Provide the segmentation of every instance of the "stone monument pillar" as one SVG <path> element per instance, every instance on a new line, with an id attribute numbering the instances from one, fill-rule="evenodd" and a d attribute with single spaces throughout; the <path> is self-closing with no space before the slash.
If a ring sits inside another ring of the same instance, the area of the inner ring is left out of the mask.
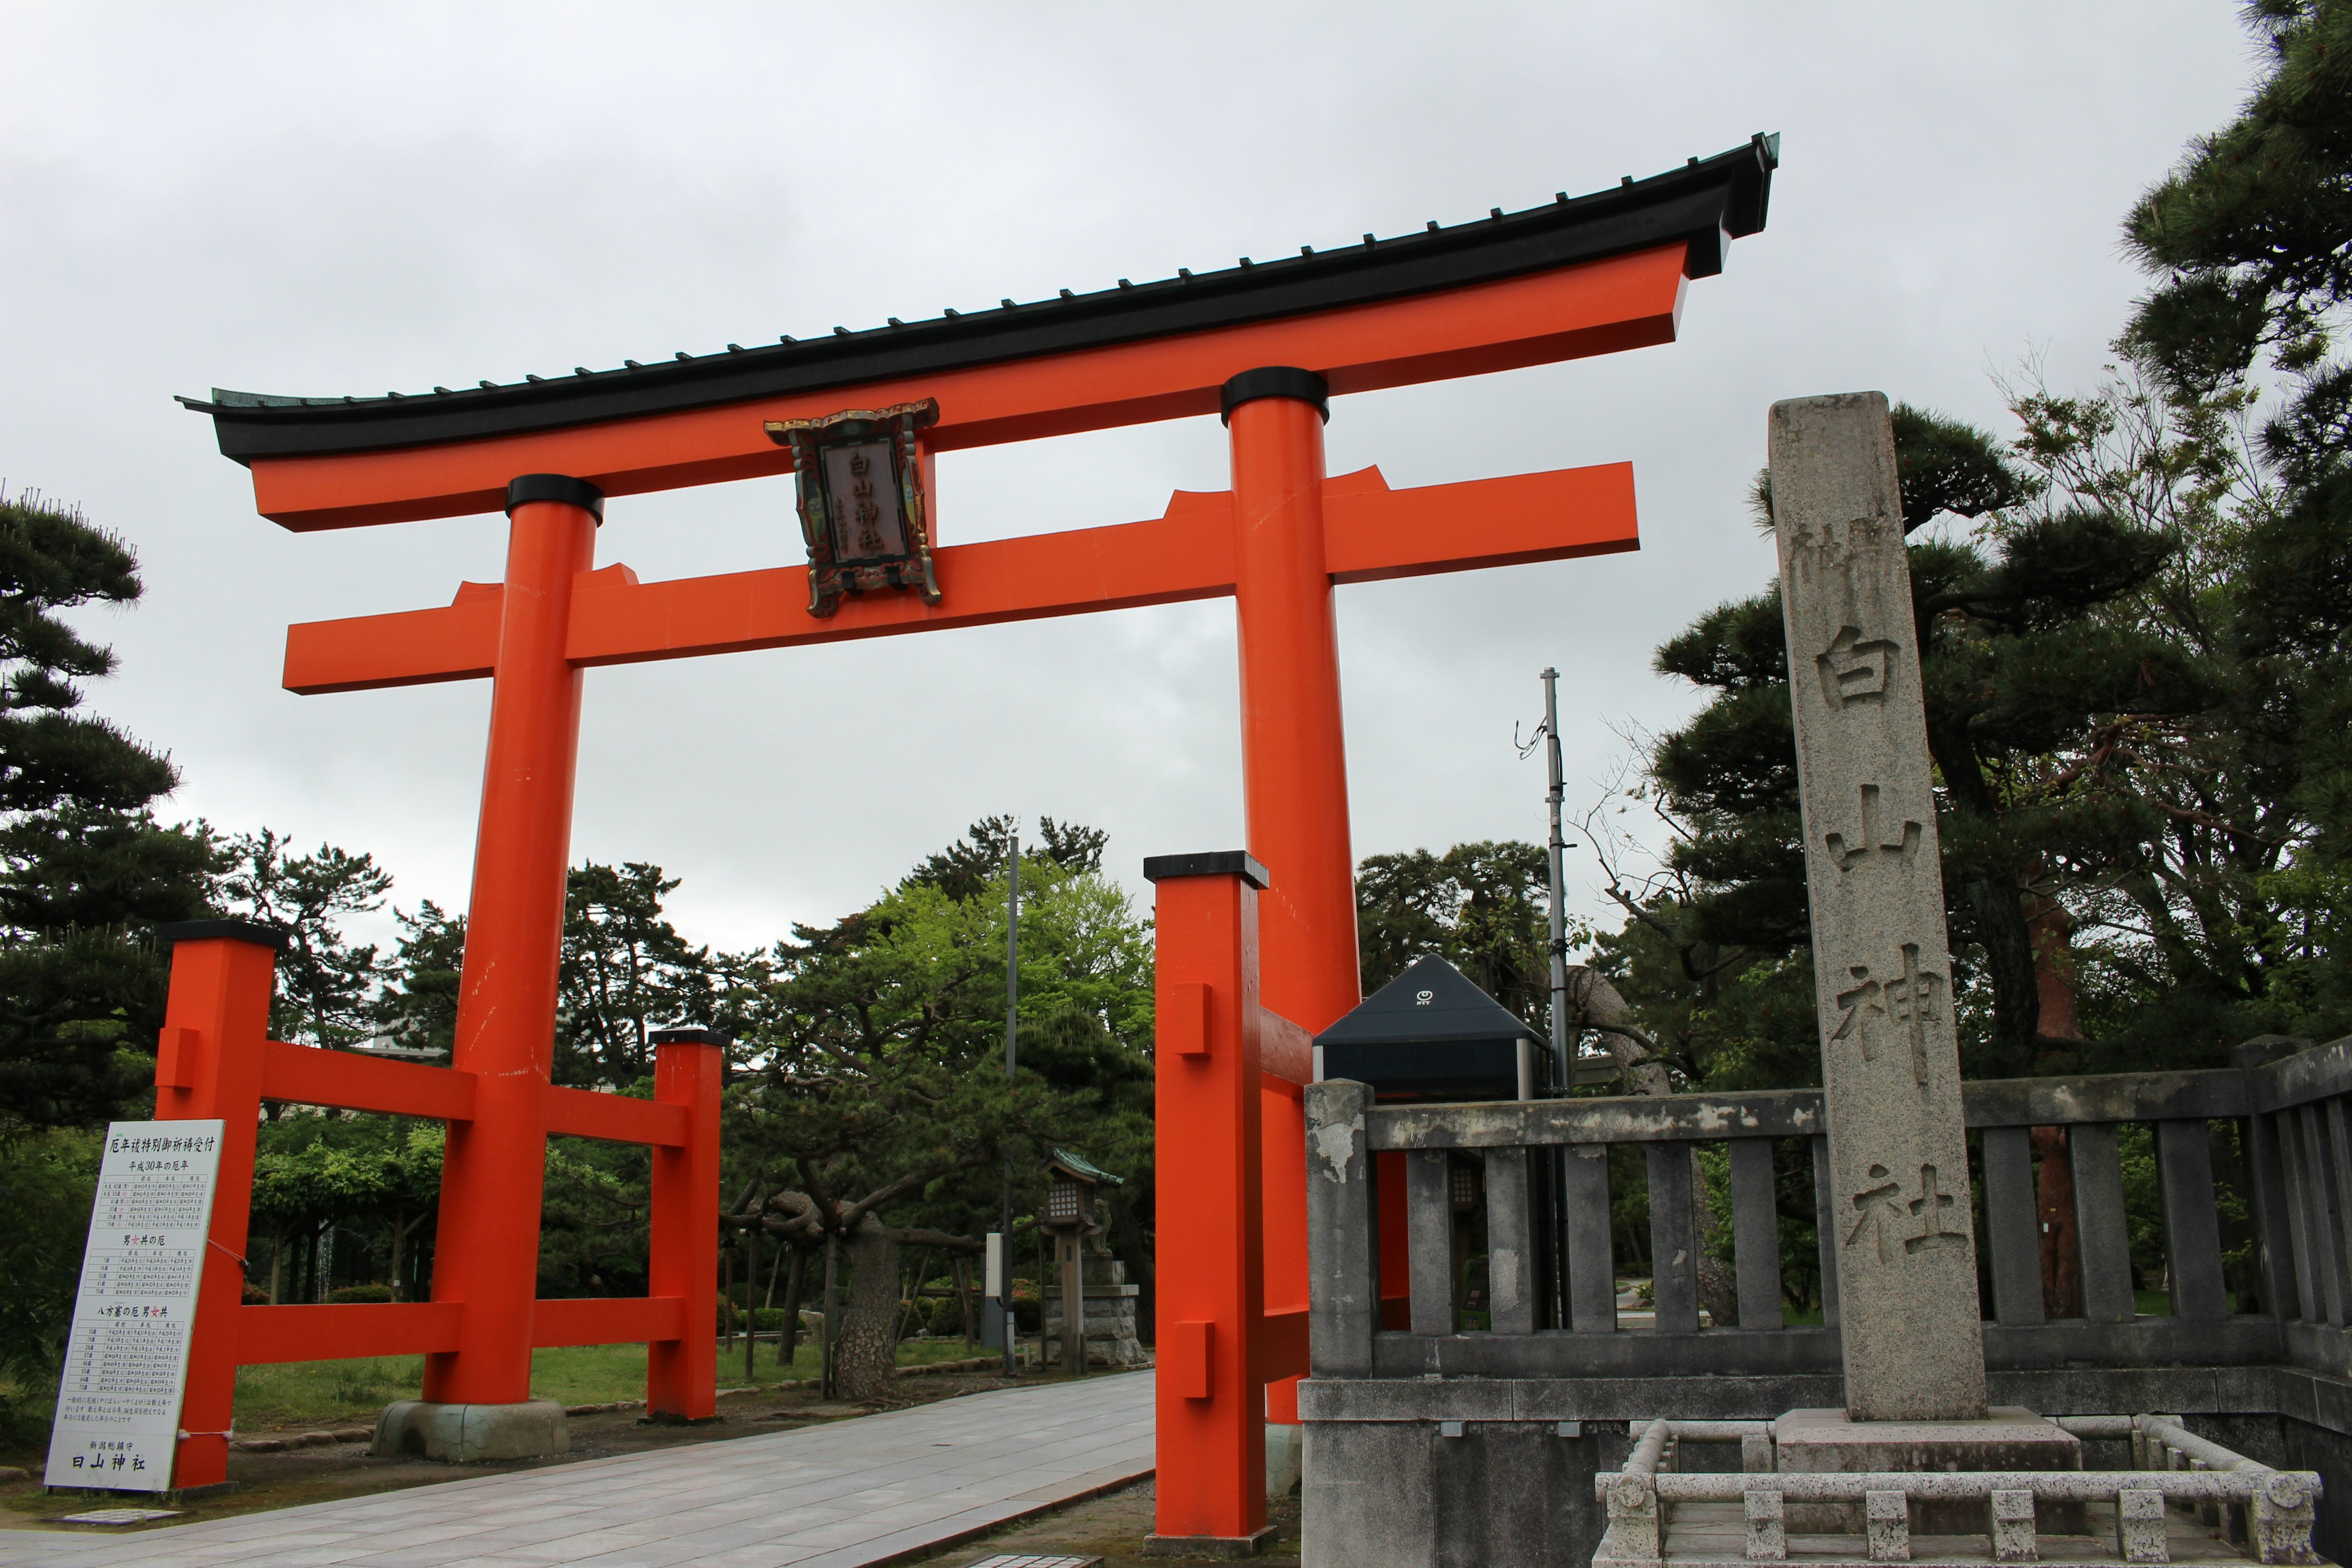
<path id="1" fill-rule="evenodd" d="M 1800 776 L 1832 1179 L 1847 1410 L 1853 1420 L 1949 1420 L 1984 1417 L 1987 1398 L 1949 959 L 1914 616 L 1890 416 L 1884 395 L 1866 393 L 1785 401 L 1772 406 L 1769 426 L 1770 476 Z"/>
<path id="2" fill-rule="evenodd" d="M 1889 408 L 1883 395 L 1869 392 L 1777 403 L 1769 417 L 1770 475 L 1798 759 L 1823 1065 L 1846 1408 L 1791 1411 L 1774 1423 L 1777 1468 L 1786 1472 L 2079 1469 L 2080 1441 L 2022 1408 L 1989 1409 L 1948 947 L 1914 614 Z M 1913 1500 L 1911 1527 L 1933 1534 L 1982 1531 L 1981 1507 Z M 1806 1505 L 1791 1510 L 1790 1529 L 1863 1529 L 1858 1507 Z"/>

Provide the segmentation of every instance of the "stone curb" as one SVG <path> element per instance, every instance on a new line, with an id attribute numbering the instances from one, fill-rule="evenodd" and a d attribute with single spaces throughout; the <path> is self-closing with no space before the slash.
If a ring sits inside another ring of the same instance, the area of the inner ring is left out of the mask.
<path id="1" fill-rule="evenodd" d="M 362 1427 L 346 1427 L 276 1436 L 236 1439 L 230 1444 L 234 1449 L 246 1452 L 268 1453 L 373 1441 L 373 1429 Z"/>

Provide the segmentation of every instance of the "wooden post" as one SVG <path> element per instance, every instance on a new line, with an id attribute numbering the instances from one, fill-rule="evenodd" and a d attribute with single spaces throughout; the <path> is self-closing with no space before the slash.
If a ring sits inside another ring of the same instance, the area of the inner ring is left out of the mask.
<path id="1" fill-rule="evenodd" d="M 1064 1315 L 1063 1356 L 1066 1373 L 1075 1376 L 1086 1375 L 1082 1233 L 1073 1230 L 1059 1237 Z"/>
<path id="2" fill-rule="evenodd" d="M 724 1068 L 719 1037 L 705 1029 L 656 1032 L 656 1100 L 686 1107 L 689 1129 L 687 1145 L 653 1150 L 648 1294 L 680 1298 L 680 1338 L 647 1343 L 647 1411 L 683 1419 L 705 1419 L 715 1414 L 719 1094 Z"/>
<path id="3" fill-rule="evenodd" d="M 582 670 L 567 658 L 573 583 L 591 567 L 604 496 L 593 484 L 561 475 L 527 475 L 509 485 L 509 540 L 495 667 L 489 731 L 452 1066 L 477 1075 L 476 1117 L 448 1125 L 433 1300 L 463 1303 L 457 1350 L 427 1355 L 424 1395 L 431 1403 L 490 1405 L 529 1400 L 558 976 L 581 702 Z"/>
<path id="4" fill-rule="evenodd" d="M 175 1489 L 208 1486 L 226 1481 L 261 1083 L 276 955 L 289 938 L 276 928 L 233 921 L 204 921 L 164 925 L 158 939 L 173 946 L 165 1021 L 159 1038 L 155 1120 L 221 1120 L 223 1131 L 215 1194 L 194 1320 L 172 1482 Z"/>
<path id="5" fill-rule="evenodd" d="M 1149 858 L 1144 874 L 1156 884 L 1156 1119 L 1161 1191 L 1182 1197 L 1164 1205 L 1160 1217 L 1155 1540 L 1224 1552 L 1255 1548 L 1265 1533 L 1264 1383 L 1257 1343 L 1265 1294 L 1262 1232 L 1260 1012 L 1257 982 L 1257 897 L 1267 873 L 1246 853 L 1229 853 Z"/>

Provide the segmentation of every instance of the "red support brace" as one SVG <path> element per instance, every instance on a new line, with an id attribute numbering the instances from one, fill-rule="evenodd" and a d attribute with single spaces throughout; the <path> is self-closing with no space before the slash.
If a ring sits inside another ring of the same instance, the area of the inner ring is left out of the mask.
<path id="1" fill-rule="evenodd" d="M 719 1158 L 719 1115 L 724 1058 L 715 1037 L 700 1031 L 678 1031 L 656 1043 L 656 1104 L 681 1107 L 688 1128 L 684 1143 L 654 1149 L 648 1294 L 681 1300 L 683 1323 L 677 1338 L 648 1340 L 647 1413 L 697 1421 L 715 1414 L 715 1385 Z"/>
<path id="2" fill-rule="evenodd" d="M 254 1163 L 278 932 L 224 921 L 200 927 L 223 933 L 179 940 L 173 951 L 154 1120 L 219 1120 L 224 1123 L 217 1181 L 191 1345 L 173 1479 L 175 1489 L 208 1486 L 226 1481 Z"/>
<path id="3" fill-rule="evenodd" d="M 1160 1538 L 1251 1542 L 1265 1528 L 1265 1436 L 1263 1111 L 1257 915 L 1264 869 L 1244 854 L 1147 861 L 1146 874 L 1157 883 L 1155 1004 L 1173 1027 L 1156 1050 L 1156 1142 L 1162 1202 L 1159 1217 L 1156 1533 Z"/>

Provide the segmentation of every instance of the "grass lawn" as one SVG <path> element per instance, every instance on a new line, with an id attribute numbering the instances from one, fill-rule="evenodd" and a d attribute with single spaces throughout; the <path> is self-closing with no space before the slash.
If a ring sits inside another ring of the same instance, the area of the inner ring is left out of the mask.
<path id="1" fill-rule="evenodd" d="M 242 1367 L 237 1375 L 234 1424 L 240 1430 L 371 1420 L 386 1403 L 421 1396 L 423 1357 L 413 1355 Z M 597 1404 L 644 1397 L 646 1354 L 643 1344 L 541 1349 L 533 1353 L 531 1393 L 567 1405 Z M 772 1342 L 759 1346 L 754 1373 L 761 1383 L 815 1377 L 821 1370 L 816 1347 L 804 1340 L 791 1368 L 781 1366 Z M 902 1342 L 897 1357 L 901 1366 L 961 1359 L 971 1354 L 961 1339 Z M 719 1386 L 745 1385 L 742 1343 L 719 1345 Z"/>

